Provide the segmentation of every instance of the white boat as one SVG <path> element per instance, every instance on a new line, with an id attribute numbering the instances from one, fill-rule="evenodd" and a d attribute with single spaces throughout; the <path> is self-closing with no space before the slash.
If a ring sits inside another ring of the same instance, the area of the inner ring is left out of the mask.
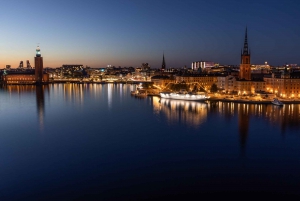
<path id="1" fill-rule="evenodd" d="M 191 93 L 181 93 L 183 92 L 175 93 L 165 92 L 161 92 L 160 95 L 161 98 L 173 99 L 182 100 L 203 100 L 203 101 L 208 99 L 211 98 L 204 93 L 205 92 Z"/>
<path id="2" fill-rule="evenodd" d="M 276 98 L 274 98 L 273 101 L 271 101 L 272 104 L 280 106 L 283 106 L 283 103 Z"/>

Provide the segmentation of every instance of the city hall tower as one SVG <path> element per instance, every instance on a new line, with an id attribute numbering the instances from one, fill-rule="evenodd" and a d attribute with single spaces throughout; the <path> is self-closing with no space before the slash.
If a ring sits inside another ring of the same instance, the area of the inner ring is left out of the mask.
<path id="1" fill-rule="evenodd" d="M 36 49 L 35 66 L 35 76 L 36 84 L 41 84 L 43 80 L 43 57 L 41 57 L 41 54 L 39 46 L 38 45 Z"/>

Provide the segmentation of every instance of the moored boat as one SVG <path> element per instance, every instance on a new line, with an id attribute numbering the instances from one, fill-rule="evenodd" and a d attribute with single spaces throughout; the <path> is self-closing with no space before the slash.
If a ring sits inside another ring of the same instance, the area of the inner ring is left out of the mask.
<path id="1" fill-rule="evenodd" d="M 160 95 L 161 98 L 175 99 L 180 100 L 198 100 L 203 101 L 208 99 L 211 98 L 204 93 L 205 92 L 191 93 L 184 93 L 180 92 L 176 93 L 166 92 L 161 92 Z"/>
<path id="2" fill-rule="evenodd" d="M 271 101 L 272 104 L 280 106 L 283 106 L 283 103 L 276 98 L 274 98 L 273 101 Z"/>
<path id="3" fill-rule="evenodd" d="M 131 95 L 138 97 L 146 97 L 147 95 L 147 91 L 144 89 L 138 89 L 134 91 L 131 91 Z"/>

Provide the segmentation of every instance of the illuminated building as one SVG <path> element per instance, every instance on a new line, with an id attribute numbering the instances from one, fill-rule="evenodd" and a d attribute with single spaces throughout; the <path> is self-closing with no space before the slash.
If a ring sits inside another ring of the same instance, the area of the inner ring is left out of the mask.
<path id="1" fill-rule="evenodd" d="M 217 77 L 217 85 L 220 90 L 224 92 L 230 93 L 236 91 L 236 78 L 234 76 L 230 75 L 228 76 L 221 76 Z"/>
<path id="2" fill-rule="evenodd" d="M 267 62 L 266 61 L 264 65 L 251 65 L 251 72 L 252 74 L 256 73 L 260 74 L 261 73 L 269 73 L 270 69 L 271 69 Z"/>
<path id="3" fill-rule="evenodd" d="M 251 80 L 251 72 L 250 57 L 250 53 L 248 49 L 247 29 L 246 27 L 245 37 L 244 46 L 244 47 L 241 54 L 241 62 L 240 66 L 239 79 L 242 80 Z"/>
<path id="4" fill-rule="evenodd" d="M 87 74 L 86 73 L 84 69 L 84 66 L 81 64 L 63 64 L 60 70 L 61 72 L 60 71 L 60 76 L 64 78 L 77 77 L 82 77 Z"/>
<path id="5" fill-rule="evenodd" d="M 210 68 L 215 67 L 215 63 L 211 61 L 195 61 L 197 62 L 192 62 L 191 66 L 192 70 L 196 71 L 198 70 L 202 71 L 208 69 L 206 68 Z"/>
<path id="6" fill-rule="evenodd" d="M 218 77 L 213 75 L 203 74 L 190 74 L 192 75 L 188 75 L 176 76 L 176 81 L 177 83 L 181 83 L 183 82 L 189 84 L 196 83 L 200 85 L 206 90 L 210 89 L 210 88 L 213 84 L 217 84 L 218 80 Z"/>
<path id="7" fill-rule="evenodd" d="M 264 77 L 264 81 L 266 82 L 266 88 L 268 92 L 275 94 L 279 97 L 288 98 L 300 98 L 300 72 L 293 72 L 291 73 L 286 70 L 282 73 L 273 73 L 272 76 Z"/>
<path id="8" fill-rule="evenodd" d="M 239 74 L 238 78 L 239 78 L 236 83 L 237 83 L 237 89 L 239 94 L 249 94 L 253 92 L 252 88 L 251 75 L 250 58 L 250 54 L 248 48 L 247 29 L 246 27 L 244 45 L 243 49 L 241 53 L 241 61 Z"/>
<path id="9" fill-rule="evenodd" d="M 241 61 L 239 74 L 238 79 L 236 83 L 237 84 L 237 88 L 238 94 L 243 95 L 255 93 L 255 90 L 253 86 L 253 82 L 251 80 L 251 73 L 250 56 L 250 52 L 248 48 L 247 27 L 246 29 L 243 49 L 241 52 Z"/>
<path id="10" fill-rule="evenodd" d="M 156 75 L 152 77 L 151 78 L 151 82 L 153 82 L 153 85 L 157 87 L 162 88 L 166 86 L 170 83 L 175 83 L 175 80 L 170 78 L 169 76 L 165 75 Z"/>
<path id="11" fill-rule="evenodd" d="M 8 85 L 13 84 L 37 84 L 48 83 L 49 81 L 49 76 L 48 74 L 43 72 L 43 59 L 41 56 L 39 47 L 38 46 L 36 50 L 35 65 L 35 70 L 29 69 L 29 68 L 25 70 L 19 71 L 21 70 L 9 70 L 5 71 L 3 78 L 3 83 Z M 19 68 L 23 68 L 23 61 L 21 61 L 20 64 Z"/>
<path id="12" fill-rule="evenodd" d="M 36 84 L 41 84 L 43 79 L 43 57 L 41 57 L 41 54 L 39 46 L 38 46 L 36 50 L 35 65 L 35 78 Z"/>

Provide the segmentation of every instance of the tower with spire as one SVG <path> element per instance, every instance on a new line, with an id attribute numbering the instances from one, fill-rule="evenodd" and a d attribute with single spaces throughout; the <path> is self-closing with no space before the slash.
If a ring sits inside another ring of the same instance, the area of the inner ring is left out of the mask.
<path id="1" fill-rule="evenodd" d="M 164 55 L 164 52 L 163 54 L 163 58 L 161 70 L 163 70 L 164 71 L 166 67 Z"/>
<path id="2" fill-rule="evenodd" d="M 38 45 L 36 49 L 35 66 L 35 76 L 36 84 L 41 84 L 43 81 L 43 57 L 41 57 L 40 47 Z"/>
<path id="3" fill-rule="evenodd" d="M 248 47 L 247 29 L 247 27 L 246 27 L 244 43 L 244 46 L 241 52 L 241 62 L 240 66 L 239 79 L 242 80 L 251 80 L 251 73 L 250 56 L 250 51 Z"/>

